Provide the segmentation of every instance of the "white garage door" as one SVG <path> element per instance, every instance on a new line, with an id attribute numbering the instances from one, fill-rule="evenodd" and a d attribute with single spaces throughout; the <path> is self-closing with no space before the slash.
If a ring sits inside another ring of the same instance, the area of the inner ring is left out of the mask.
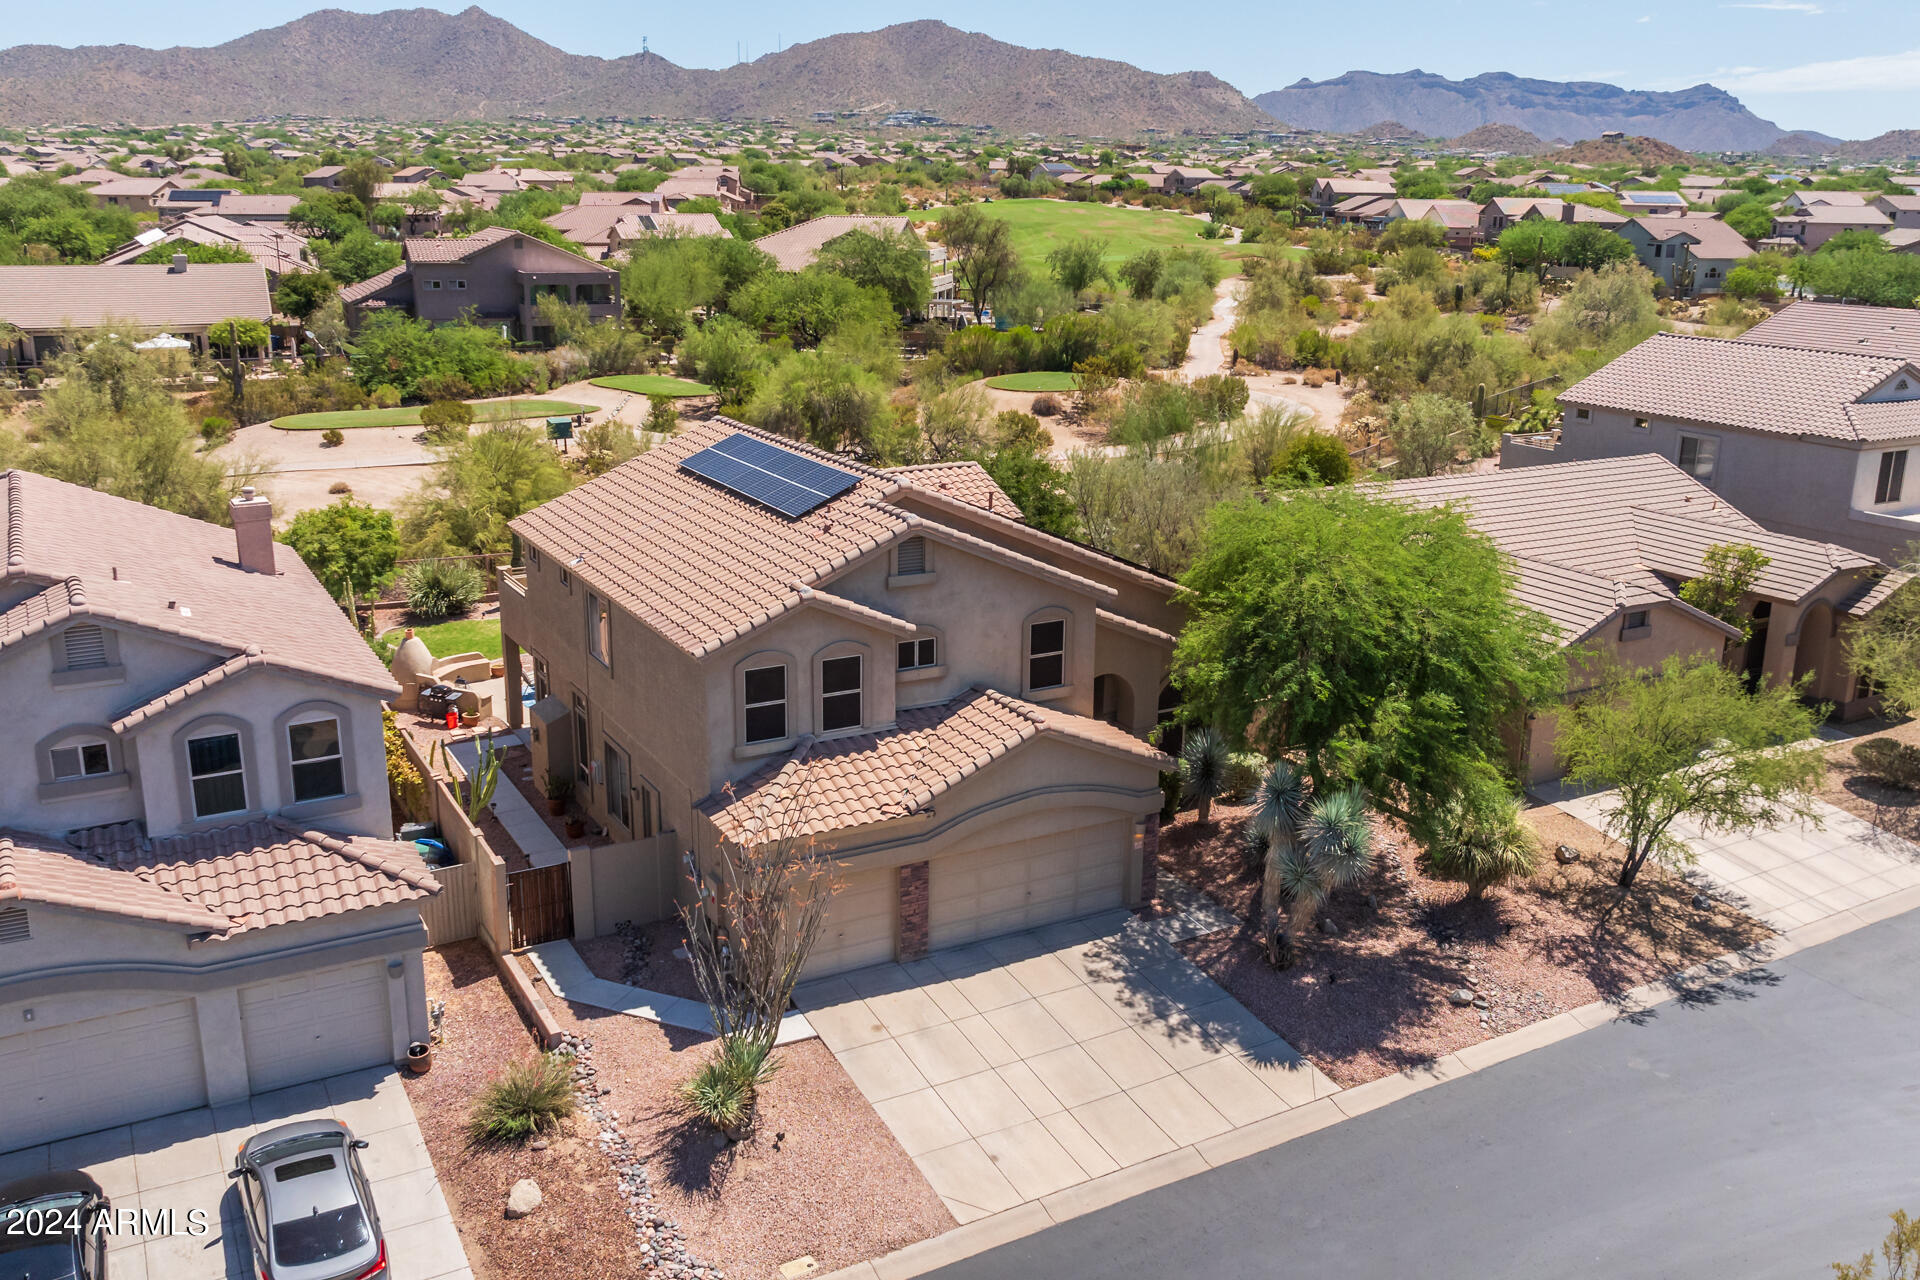
<path id="1" fill-rule="evenodd" d="M 388 1014 L 385 962 L 374 961 L 304 974 L 241 988 L 240 1001 L 250 1086 L 257 1093 L 395 1060 Z"/>
<path id="2" fill-rule="evenodd" d="M 138 1010 L 0 1037 L 0 1151 L 205 1105 L 207 1098 L 194 1001 L 188 1000 L 152 1005 Z"/>
<path id="3" fill-rule="evenodd" d="M 890 961 L 894 958 L 895 920 L 898 894 L 896 869 L 885 869 L 844 874 L 831 900 L 824 923 L 803 974 L 812 978 Z"/>
<path id="4" fill-rule="evenodd" d="M 936 949 L 1123 906 L 1132 821 L 1100 811 L 1069 811 L 1004 825 L 982 835 L 980 844 L 934 858 L 930 867 L 929 942 Z"/>

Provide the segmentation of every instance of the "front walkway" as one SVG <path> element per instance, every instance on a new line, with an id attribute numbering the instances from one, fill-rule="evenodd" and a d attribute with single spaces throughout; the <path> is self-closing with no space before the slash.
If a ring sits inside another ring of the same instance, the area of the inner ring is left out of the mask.
<path id="1" fill-rule="evenodd" d="M 1688 820 L 1675 821 L 1672 830 L 1698 857 L 1690 873 L 1706 882 L 1705 886 L 1780 931 L 1814 923 L 1920 885 L 1920 847 L 1829 803 L 1815 802 L 1820 824 L 1796 822 L 1743 834 L 1709 835 Z M 1558 807 L 1598 830 L 1603 828 L 1606 793 L 1560 800 Z"/>
<path id="2" fill-rule="evenodd" d="M 560 998 L 707 1035 L 717 1034 L 711 1013 L 703 1002 L 659 993 L 595 976 L 569 940 L 562 940 L 528 947 L 528 957 L 551 992 Z M 775 1044 L 782 1045 L 813 1038 L 816 1033 L 802 1013 L 790 1012 L 783 1017 Z"/>
<path id="3" fill-rule="evenodd" d="M 806 984 L 796 994 L 796 1003 L 961 1223 L 998 1213 L 1334 1094 L 1338 1087 L 1175 950 L 1172 941 L 1220 927 L 1203 909 L 1169 920 L 1141 920 L 1119 911 Z"/>
<path id="4" fill-rule="evenodd" d="M 503 777 L 499 781 L 488 807 L 535 869 L 568 862 L 567 848 L 511 780 Z M 478 764 L 480 739 L 469 738 L 451 744 L 447 749 L 470 778 Z M 493 742 L 496 749 L 503 752 L 510 746 L 525 745 L 525 730 L 494 734 Z M 496 698 L 495 714 L 504 718 L 504 710 Z"/>
<path id="5" fill-rule="evenodd" d="M 238 1190 L 228 1177 L 239 1145 L 258 1130 L 292 1120 L 332 1117 L 370 1143 L 362 1155 L 387 1244 L 391 1280 L 473 1280 L 464 1251 L 399 1075 L 392 1067 L 378 1067 L 252 1097 L 245 1102 L 178 1113 L 1 1155 L 0 1183 L 32 1174 L 78 1169 L 92 1175 L 109 1197 L 116 1222 L 130 1210 L 159 1231 L 117 1231 L 108 1237 L 112 1280 L 253 1280 L 252 1256 Z"/>

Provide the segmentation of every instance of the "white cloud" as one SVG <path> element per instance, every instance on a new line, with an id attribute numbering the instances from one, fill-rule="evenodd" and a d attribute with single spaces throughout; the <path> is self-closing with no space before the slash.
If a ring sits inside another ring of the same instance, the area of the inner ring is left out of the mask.
<path id="1" fill-rule="evenodd" d="M 1635 20 L 1637 24 L 1645 24 L 1651 22 L 1651 16 L 1642 16 Z"/>
<path id="2" fill-rule="evenodd" d="M 1746 0 L 1738 3 L 1724 3 L 1719 7 L 1733 9 L 1743 9 L 1799 13 L 1814 16 L 1822 15 L 1826 11 L 1818 4 L 1805 2 L 1805 0 Z"/>
<path id="3" fill-rule="evenodd" d="M 1733 93 L 1783 93 L 1884 91 L 1905 92 L 1920 91 L 1920 48 L 1906 52 L 1811 63 L 1775 70 L 1736 68 L 1731 74 L 1714 76 L 1711 82 Z"/>

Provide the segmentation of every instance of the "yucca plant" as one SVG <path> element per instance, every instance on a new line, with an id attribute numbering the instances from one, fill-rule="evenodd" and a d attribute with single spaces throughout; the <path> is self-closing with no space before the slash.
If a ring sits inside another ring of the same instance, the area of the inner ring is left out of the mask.
<path id="1" fill-rule="evenodd" d="M 1202 728 L 1187 735 L 1181 751 L 1180 761 L 1184 798 L 1197 802 L 1199 822 L 1204 825 L 1210 822 L 1212 803 L 1227 787 L 1231 754 L 1223 737 L 1214 729 Z"/>
<path id="2" fill-rule="evenodd" d="M 480 570 L 472 562 L 456 559 L 433 559 L 420 561 L 409 567 L 402 576 L 400 584 L 406 596 L 410 613 L 417 618 L 430 621 L 466 612 L 485 592 L 485 580 Z"/>
<path id="3" fill-rule="evenodd" d="M 1425 832 L 1427 861 L 1432 871 L 1441 878 L 1466 884 L 1468 898 L 1480 899 L 1488 888 L 1531 877 L 1538 864 L 1540 837 L 1521 819 L 1519 800 L 1501 790 L 1451 798 Z"/>
<path id="4" fill-rule="evenodd" d="M 677 1091 L 687 1108 L 732 1138 L 736 1138 L 751 1125 L 759 1086 L 781 1066 L 770 1045 L 758 1037 L 739 1035 L 720 1038 L 713 1053 Z"/>
<path id="5" fill-rule="evenodd" d="M 468 1117 L 467 1132 L 473 1142 L 520 1142 L 555 1127 L 576 1108 L 570 1057 L 549 1053 L 520 1059 L 510 1065 L 483 1088 Z"/>
<path id="6" fill-rule="evenodd" d="M 1295 769 L 1285 761 L 1275 761 L 1257 788 L 1250 826 L 1268 841 L 1261 897 L 1261 931 L 1270 963 L 1279 969 L 1292 965 L 1299 947 L 1298 936 L 1337 888 L 1357 881 L 1371 868 L 1374 854 L 1373 838 L 1364 791 L 1356 786 L 1314 795 Z"/>

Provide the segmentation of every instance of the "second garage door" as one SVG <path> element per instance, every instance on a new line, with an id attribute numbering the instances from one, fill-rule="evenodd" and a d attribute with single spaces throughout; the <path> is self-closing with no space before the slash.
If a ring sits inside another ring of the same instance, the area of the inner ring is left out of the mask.
<path id="1" fill-rule="evenodd" d="M 890 868 L 846 874 L 837 886 L 820 933 L 805 969 L 805 977 L 812 978 L 889 961 L 894 957 L 897 872 Z"/>
<path id="2" fill-rule="evenodd" d="M 271 1090 L 395 1060 L 387 1004 L 387 981 L 384 962 L 372 961 L 242 987 L 240 1001 L 250 1085 L 254 1092 Z"/>
<path id="3" fill-rule="evenodd" d="M 1066 811 L 1035 819 L 1028 819 L 983 833 L 980 844 L 940 856 L 931 861 L 929 892 L 929 943 L 937 949 L 1123 906 L 1132 821 L 1097 810 Z"/>
<path id="4" fill-rule="evenodd" d="M 205 1105 L 207 1097 L 194 1001 L 190 999 L 156 1004 L 128 1012 L 0 1037 L 0 1151 Z"/>

